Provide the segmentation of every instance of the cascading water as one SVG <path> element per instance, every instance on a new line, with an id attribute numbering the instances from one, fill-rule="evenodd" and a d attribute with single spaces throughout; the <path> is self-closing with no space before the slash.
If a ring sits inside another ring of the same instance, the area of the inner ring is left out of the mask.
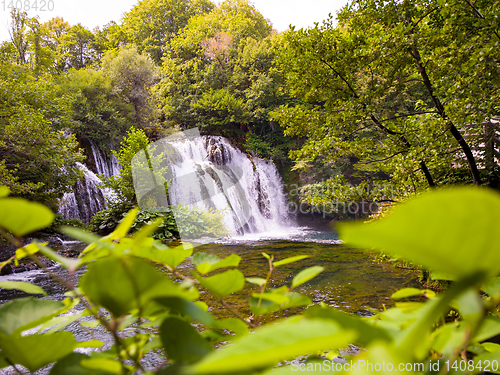
<path id="1" fill-rule="evenodd" d="M 94 159 L 97 172 L 98 175 L 104 175 L 108 177 L 119 174 L 119 169 L 120 167 L 117 158 L 113 154 L 108 158 L 97 146 L 93 141 L 89 141 Z"/>
<path id="2" fill-rule="evenodd" d="M 239 234 L 281 231 L 292 223 L 287 208 L 287 199 L 284 193 L 282 180 L 275 166 L 272 162 L 247 155 L 235 148 L 224 137 L 204 136 L 180 140 L 159 141 L 148 148 L 149 163 L 146 159 L 146 154 L 136 156 L 135 162 L 137 166 L 134 181 L 140 205 L 142 201 L 151 200 L 150 192 L 162 190 L 163 183 L 169 182 L 168 193 L 168 204 L 173 207 L 178 205 L 221 210 L 225 214 L 226 227 L 234 234 Z M 163 169 L 167 172 L 148 174 L 150 163 L 155 171 Z M 150 207 L 140 207 L 154 211 L 158 201 L 157 197 Z M 144 191 L 138 190 L 141 185 Z"/>
<path id="3" fill-rule="evenodd" d="M 97 186 L 102 183 L 101 179 L 84 165 L 80 163 L 76 163 L 77 167 L 83 172 L 84 178 L 76 183 L 71 193 L 65 193 L 60 203 L 59 210 L 63 217 L 67 219 L 76 218 L 88 223 L 95 214 L 106 208 L 106 200 L 113 197 L 112 192 L 108 189 L 102 189 Z M 90 144 L 96 168 L 98 174 L 110 177 L 119 173 L 119 166 L 118 161 L 114 155 L 107 158 L 91 140 Z"/>
<path id="4" fill-rule="evenodd" d="M 76 163 L 77 167 L 83 172 L 84 178 L 76 182 L 72 193 L 65 193 L 59 207 L 59 211 L 65 219 L 76 218 L 81 220 L 84 222 L 89 223 L 92 216 L 106 207 L 105 200 L 105 196 L 102 190 L 96 186 L 103 182 L 84 165 L 80 163 Z"/>

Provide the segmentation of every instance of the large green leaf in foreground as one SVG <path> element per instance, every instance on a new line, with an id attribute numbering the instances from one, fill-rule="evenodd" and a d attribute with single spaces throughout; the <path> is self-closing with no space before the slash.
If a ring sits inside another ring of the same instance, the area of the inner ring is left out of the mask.
<path id="1" fill-rule="evenodd" d="M 486 275 L 496 275 L 500 273 L 500 208 L 500 195 L 492 190 L 481 188 L 464 188 L 443 189 L 430 192 L 397 206 L 389 216 L 369 224 L 351 223 L 339 225 L 340 238 L 350 245 L 365 248 L 376 248 L 399 256 L 433 270 L 458 278 L 479 271 L 484 271 Z"/>
<path id="2" fill-rule="evenodd" d="M 272 366 L 283 360 L 291 360 L 300 355 L 345 347 L 356 338 L 356 332 L 349 330 L 343 330 L 335 323 L 327 320 L 317 319 L 304 319 L 297 322 L 285 322 L 256 329 L 254 333 L 205 357 L 202 361 L 192 367 L 188 373 L 207 374 L 240 373 L 256 369 Z"/>
<path id="3" fill-rule="evenodd" d="M 80 280 L 80 286 L 82 290 L 90 299 L 106 308 L 116 317 L 127 314 L 135 309 L 144 307 L 148 302 L 155 298 L 170 297 L 176 297 L 190 300 L 198 297 L 197 291 L 186 291 L 175 284 L 151 264 L 137 258 L 127 257 L 120 258 L 110 257 L 97 260 L 90 264 L 87 271 Z"/>
<path id="4" fill-rule="evenodd" d="M 37 230 L 47 227 L 53 222 L 55 215 L 50 209 L 39 203 L 31 202 L 21 198 L 5 198 L 0 200 L 0 226 L 11 232 L 16 236 L 20 237 Z"/>

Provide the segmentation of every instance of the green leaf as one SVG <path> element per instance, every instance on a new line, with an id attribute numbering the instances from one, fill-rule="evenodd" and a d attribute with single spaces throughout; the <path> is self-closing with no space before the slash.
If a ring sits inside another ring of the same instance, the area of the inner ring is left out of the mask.
<path id="1" fill-rule="evenodd" d="M 390 215 L 371 224 L 344 224 L 339 226 L 340 236 L 347 244 L 363 248 L 376 248 L 402 257 L 410 261 L 436 271 L 458 277 L 481 271 L 487 276 L 496 276 L 500 271 L 500 217 L 496 214 L 500 209 L 500 195 L 492 190 L 481 188 L 464 188 L 437 189 L 404 203 L 396 207 Z"/>
<path id="2" fill-rule="evenodd" d="M 133 251 L 131 254 L 135 256 L 151 260 L 160 263 L 165 264 L 169 266 L 174 269 L 180 264 L 187 258 L 192 255 L 193 251 L 192 245 L 182 245 L 175 248 L 170 248 L 163 246 L 158 241 L 154 241 L 150 246 L 143 246 Z"/>
<path id="3" fill-rule="evenodd" d="M 261 254 L 268 260 L 272 259 L 271 258 L 267 253 L 263 252 Z"/>
<path id="4" fill-rule="evenodd" d="M 126 236 L 127 235 L 135 220 L 137 216 L 139 209 L 140 208 L 136 207 L 128 212 L 127 214 L 114 231 L 111 235 L 112 235 L 120 239 Z"/>
<path id="5" fill-rule="evenodd" d="M 53 222 L 55 215 L 50 209 L 39 203 L 31 202 L 21 198 L 5 198 L 0 200 L 0 227 L 4 228 L 11 232 L 16 236 L 21 237 L 34 231 L 42 229 L 48 226 Z"/>
<path id="6" fill-rule="evenodd" d="M 36 335 L 32 335 L 20 337 L 4 336 L 0 337 L 2 344 L 2 355 L 9 359 L 12 363 L 21 365 L 33 372 L 47 365 L 60 359 L 73 352 L 76 342 L 72 333 L 63 331 L 52 334 Z"/>
<path id="7" fill-rule="evenodd" d="M 49 328 L 51 329 L 46 333 L 50 333 L 58 331 L 64 328 L 68 325 L 81 318 L 81 317 L 89 315 L 90 313 L 87 309 L 78 314 L 71 314 L 59 316 L 51 319 L 37 327 L 39 333 Z"/>
<path id="8" fill-rule="evenodd" d="M 500 319 L 496 317 L 490 316 L 486 316 L 483 321 L 481 325 L 476 333 L 473 338 L 474 341 L 480 342 L 491 338 L 500 334 Z"/>
<path id="9" fill-rule="evenodd" d="M 393 299 L 400 299 L 417 296 L 425 296 L 430 298 L 435 296 L 436 295 L 433 291 L 428 289 L 422 290 L 420 290 L 416 288 L 404 288 L 400 290 L 399 290 L 391 295 L 392 300 Z"/>
<path id="10" fill-rule="evenodd" d="M 0 306 L 0 332 L 10 335 L 19 330 L 25 330 L 36 326 L 52 318 L 64 309 L 64 305 L 60 302 L 51 300 L 44 300 L 31 297 L 10 301 Z"/>
<path id="11" fill-rule="evenodd" d="M 368 345 L 372 342 L 381 341 L 392 342 L 392 339 L 387 331 L 357 317 L 346 314 L 333 308 L 317 306 L 311 306 L 304 311 L 304 316 L 308 318 L 317 318 L 334 321 L 337 324 L 344 329 L 353 330 L 357 333 L 357 338 L 355 342 L 364 346 Z"/>
<path id="12" fill-rule="evenodd" d="M 163 222 L 165 220 L 162 218 L 156 218 L 151 224 L 145 225 L 133 236 L 134 242 L 134 244 L 138 246 L 139 245 L 147 238 L 151 236 L 158 228 Z"/>
<path id="13" fill-rule="evenodd" d="M 222 348 L 206 357 L 193 367 L 195 374 L 208 374 L 215 373 L 220 374 L 232 372 L 241 373 L 266 367 L 273 366 L 281 361 L 294 359 L 298 356 L 321 351 L 344 347 L 356 337 L 354 331 L 344 330 L 334 323 L 329 321 L 304 319 L 294 323 L 284 322 L 256 329 L 253 334 L 242 338 L 231 345 Z"/>
<path id="14" fill-rule="evenodd" d="M 4 198 L 8 196 L 10 194 L 10 190 L 7 186 L 3 185 L 0 185 L 0 198 Z"/>
<path id="15" fill-rule="evenodd" d="M 155 300 L 159 304 L 168 308 L 176 312 L 180 313 L 204 324 L 207 326 L 212 326 L 215 321 L 211 314 L 203 310 L 203 309 L 193 302 L 184 300 L 179 298 L 160 298 Z"/>
<path id="16" fill-rule="evenodd" d="M 122 258 L 109 257 L 100 259 L 89 264 L 87 271 L 80 280 L 80 288 L 90 299 L 108 309 L 114 316 L 118 317 L 129 313 L 135 309 L 143 307 L 152 299 L 163 297 L 177 297 L 190 300 L 197 298 L 198 293 L 187 291 L 176 285 L 162 273 L 157 270 L 155 266 L 140 259 L 132 257 Z"/>
<path id="17" fill-rule="evenodd" d="M 265 315 L 265 314 L 281 310 L 281 306 L 275 303 L 268 300 L 261 300 L 261 299 L 253 297 L 249 299 L 249 305 L 252 313 L 256 316 Z"/>
<path id="18" fill-rule="evenodd" d="M 257 277 L 252 277 L 248 278 L 245 278 L 246 281 L 252 284 L 261 286 L 266 284 L 266 279 Z"/>
<path id="19" fill-rule="evenodd" d="M 32 243 L 20 248 L 18 248 L 15 253 L 16 257 L 16 259 L 21 259 L 27 257 L 36 253 L 39 251 L 39 247 L 37 243 Z"/>
<path id="20" fill-rule="evenodd" d="M 244 287 L 244 283 L 245 279 L 243 274 L 238 270 L 229 270 L 224 272 L 210 277 L 202 278 L 198 278 L 200 284 L 212 293 L 217 296 L 221 297 L 225 297 L 235 292 L 240 290 Z"/>
<path id="21" fill-rule="evenodd" d="M 475 368 L 479 369 L 479 365 L 484 366 L 481 368 L 484 368 L 487 362 L 488 366 L 488 369 L 486 369 L 488 372 L 496 374 L 500 374 L 500 367 L 496 365 L 500 364 L 500 351 L 495 351 L 493 352 L 487 353 L 476 356 L 474 359 Z"/>
<path id="22" fill-rule="evenodd" d="M 192 261 L 195 265 L 199 265 L 203 263 L 214 264 L 222 260 L 222 258 L 212 254 L 200 252 L 197 252 L 197 253 L 193 255 Z"/>
<path id="23" fill-rule="evenodd" d="M 173 317 L 165 319 L 160 328 L 160 335 L 167 357 L 175 362 L 192 363 L 200 359 L 212 351 L 212 350 L 208 342 L 202 338 L 195 328 L 181 319 Z"/>
<path id="24" fill-rule="evenodd" d="M 122 364 L 114 359 L 101 358 L 97 357 L 91 357 L 87 359 L 81 359 L 80 363 L 83 368 L 90 370 L 96 373 L 107 373 L 116 374 L 121 372 L 122 368 Z"/>
<path id="25" fill-rule="evenodd" d="M 277 262 L 275 262 L 272 264 L 276 267 L 287 264 L 299 261 L 303 259 L 309 258 L 311 256 L 305 255 L 298 255 L 300 256 L 295 256 L 287 258 Z"/>
<path id="26" fill-rule="evenodd" d="M 201 257 L 197 255 L 205 253 L 197 253 L 193 258 L 193 263 L 197 264 L 197 271 L 204 275 L 217 269 L 231 267 L 237 267 L 241 261 L 241 257 L 235 254 L 233 254 L 221 260 L 214 262 L 215 258 L 209 254 L 204 254 L 211 257 Z M 200 263 L 200 258 L 208 260 Z M 196 256 L 196 263 L 194 259 Z"/>
<path id="27" fill-rule="evenodd" d="M 305 269 L 300 272 L 293 278 L 292 283 L 292 288 L 294 288 L 310 280 L 316 276 L 324 270 L 324 267 L 318 266 L 314 266 Z"/>
<path id="28" fill-rule="evenodd" d="M 251 297 L 256 298 L 264 299 L 279 305 L 286 303 L 289 299 L 287 295 L 282 294 L 278 293 L 254 293 Z"/>
<path id="29" fill-rule="evenodd" d="M 246 336 L 249 334 L 249 330 L 247 324 L 240 319 L 234 318 L 229 318 L 225 319 L 215 320 L 211 327 L 229 330 L 233 332 L 238 336 Z"/>
<path id="30" fill-rule="evenodd" d="M 101 371 L 94 369 L 85 368 L 81 366 L 82 360 L 86 360 L 90 358 L 89 356 L 79 353 L 72 353 L 57 361 L 58 362 L 50 369 L 49 375 L 69 375 L 67 374 L 75 375 L 98 375 L 109 374 L 110 372 L 105 371 Z M 116 373 L 121 370 L 119 370 L 111 373 Z"/>
<path id="31" fill-rule="evenodd" d="M 491 297 L 498 299 L 500 298 L 500 277 L 495 277 L 488 280 L 483 284 L 481 289 L 485 292 Z"/>
<path id="32" fill-rule="evenodd" d="M 27 282 L 15 281 L 0 281 L 0 288 L 8 289 L 11 290 L 13 289 L 22 291 L 29 294 L 41 294 L 47 296 L 46 292 L 40 287 L 36 285 Z"/>
<path id="33" fill-rule="evenodd" d="M 79 322 L 80 325 L 84 327 L 90 328 L 92 329 L 100 325 L 101 324 L 99 320 L 94 320 L 90 321 L 83 321 Z"/>
<path id="34" fill-rule="evenodd" d="M 396 344 L 402 353 L 412 353 L 418 359 L 424 358 L 429 349 L 429 341 L 427 338 L 431 330 L 443 313 L 449 309 L 450 303 L 472 285 L 476 284 L 485 276 L 481 273 L 477 273 L 456 282 L 444 293 L 436 297 L 429 300 L 425 303 L 423 308 L 418 311 L 418 317 L 396 338 Z"/>

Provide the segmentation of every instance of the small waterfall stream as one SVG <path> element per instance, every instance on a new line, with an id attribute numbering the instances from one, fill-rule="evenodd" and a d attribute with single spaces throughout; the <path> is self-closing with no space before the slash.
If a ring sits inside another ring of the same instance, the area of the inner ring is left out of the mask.
<path id="1" fill-rule="evenodd" d="M 72 192 L 64 194 L 59 207 L 59 211 L 65 219 L 75 218 L 79 219 L 86 223 L 89 223 L 93 215 L 106 208 L 105 195 L 102 189 L 101 189 L 96 186 L 102 182 L 97 176 L 84 165 L 80 163 L 76 163 L 77 167 L 84 173 L 84 178 L 76 182 Z"/>
<path id="2" fill-rule="evenodd" d="M 91 148 L 96 169 L 98 175 L 104 175 L 108 177 L 119 174 L 119 170 L 120 166 L 119 165 L 118 160 L 113 154 L 109 157 L 102 152 L 93 141 L 89 141 Z"/>
<path id="3" fill-rule="evenodd" d="M 95 214 L 106 208 L 106 198 L 112 198 L 113 194 L 109 189 L 102 189 L 97 186 L 103 182 L 98 176 L 81 163 L 76 163 L 77 167 L 83 172 L 84 178 L 76 182 L 72 192 L 64 194 L 59 207 L 59 213 L 66 219 L 77 218 L 88 224 Z M 107 157 L 104 153 L 100 151 L 96 144 L 90 141 L 90 144 L 96 169 L 98 175 L 103 175 L 110 177 L 119 173 L 119 163 L 115 156 Z"/>

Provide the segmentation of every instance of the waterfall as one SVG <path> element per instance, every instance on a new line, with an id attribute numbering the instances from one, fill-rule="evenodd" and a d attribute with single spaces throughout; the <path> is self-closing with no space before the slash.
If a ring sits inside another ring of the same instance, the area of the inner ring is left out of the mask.
<path id="1" fill-rule="evenodd" d="M 65 193 L 60 203 L 58 212 L 66 219 L 77 218 L 88 224 L 95 214 L 106 208 L 106 201 L 112 200 L 114 196 L 110 189 L 101 189 L 97 186 L 102 183 L 101 179 L 84 165 L 80 163 L 76 163 L 77 167 L 82 171 L 84 176 L 82 180 L 76 182 L 73 188 L 73 192 Z M 113 154 L 110 158 L 102 152 L 93 141 L 89 140 L 95 167 L 98 175 L 103 175 L 108 177 L 119 174 L 119 164 L 117 159 Z"/>
<path id="2" fill-rule="evenodd" d="M 148 147 L 156 171 L 162 169 L 168 170 L 162 178 L 170 183 L 168 190 L 169 196 L 164 199 L 167 205 L 175 206 L 180 205 L 196 206 L 205 209 L 217 209 L 224 213 L 226 227 L 234 234 L 257 233 L 279 231 L 290 226 L 291 222 L 282 180 L 275 166 L 272 162 L 245 154 L 231 145 L 226 138 L 215 136 L 198 136 L 187 140 L 159 141 Z M 76 183 L 73 192 L 64 194 L 58 211 L 66 218 L 77 218 L 88 223 L 93 215 L 106 207 L 106 200 L 112 199 L 112 192 L 97 187 L 102 181 L 83 164 L 77 163 L 78 168 L 83 172 L 84 178 Z M 118 173 L 119 167 L 116 157 L 108 158 L 91 142 L 91 148 L 97 171 L 99 175 L 111 176 Z M 141 208 L 155 210 L 158 206 L 145 207 L 141 203 L 143 195 L 137 183 L 141 186 L 149 186 L 147 180 L 150 163 L 144 160 L 142 164 L 147 167 L 134 177 L 136 192 Z M 162 152 L 168 149 L 168 153 Z"/>
<path id="3" fill-rule="evenodd" d="M 89 223 L 92 216 L 106 207 L 105 197 L 109 192 L 105 192 L 96 186 L 101 183 L 100 179 L 84 165 L 80 163 L 76 163 L 77 167 L 83 172 L 84 178 L 76 182 L 74 186 L 73 191 L 69 193 L 65 193 L 59 206 L 59 211 L 65 219 L 76 218 L 81 220 L 84 222 Z"/>
<path id="4" fill-rule="evenodd" d="M 94 142 L 90 140 L 89 142 L 90 144 L 96 169 L 98 175 L 104 175 L 108 177 L 119 174 L 119 164 L 117 159 L 112 153 L 111 157 L 107 157 L 97 146 Z"/>
<path id="5" fill-rule="evenodd" d="M 148 148 L 150 163 L 156 171 L 167 166 L 168 170 L 162 175 L 154 172 L 148 177 L 149 170 L 145 155 L 138 154 L 133 162 L 134 183 L 141 208 L 155 210 L 154 203 L 146 208 L 141 202 L 153 201 L 158 202 L 157 198 L 153 198 L 149 195 L 165 182 L 170 182 L 168 202 L 172 207 L 179 205 L 197 206 L 203 209 L 213 209 L 222 210 L 225 215 L 226 227 L 234 234 L 240 234 L 280 231 L 292 224 L 287 208 L 288 201 L 285 194 L 282 180 L 275 166 L 272 162 L 245 154 L 231 145 L 226 138 L 215 136 L 200 136 L 182 140 L 159 141 Z M 134 168 L 134 163 L 144 167 Z M 141 186 L 144 191 L 138 191 Z"/>

